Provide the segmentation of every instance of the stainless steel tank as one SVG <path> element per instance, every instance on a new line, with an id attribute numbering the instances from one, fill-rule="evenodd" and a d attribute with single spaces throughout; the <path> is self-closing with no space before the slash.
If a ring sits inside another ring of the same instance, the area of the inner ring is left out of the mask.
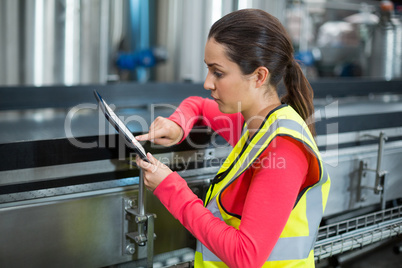
<path id="1" fill-rule="evenodd" d="M 286 1 L 268 0 L 241 0 L 237 1 L 227 0 L 206 0 L 202 1 L 192 0 L 157 0 L 157 20 L 156 41 L 158 45 L 166 48 L 168 53 L 168 59 L 165 64 L 158 66 L 156 72 L 157 80 L 165 82 L 182 81 L 202 82 L 205 78 L 207 71 L 204 61 L 204 49 L 208 33 L 210 28 L 214 22 L 223 16 L 235 10 L 246 8 L 256 8 L 264 10 L 275 16 L 284 23 L 285 17 Z"/>
<path id="2" fill-rule="evenodd" d="M 207 72 L 203 61 L 204 47 L 209 29 L 213 22 L 229 12 L 242 8 L 259 8 L 267 11 L 283 20 L 286 3 L 282 1 L 270 0 L 237 1 L 227 0 L 210 0 L 206 1 L 190 0 L 154 0 L 150 1 L 128 0 L 1 0 L 0 5 L 0 72 L 0 86 L 15 85 L 19 86 L 28 85 L 42 86 L 55 85 L 70 85 L 98 83 L 103 84 L 110 80 L 137 80 L 143 82 L 150 79 L 143 69 L 134 74 L 117 70 L 114 62 L 116 54 L 120 50 L 130 50 L 134 52 L 139 49 L 147 49 L 155 45 L 165 48 L 168 53 L 168 59 L 164 64 L 157 67 L 154 81 L 189 81 L 202 82 Z M 148 38 L 154 42 L 147 42 Z M 155 30 L 149 29 L 155 26 Z"/>
<path id="3" fill-rule="evenodd" d="M 374 31 L 371 55 L 369 62 L 369 75 L 372 77 L 379 77 L 388 80 L 395 78 L 401 77 L 401 45 L 402 47 L 400 35 L 402 29 L 400 26 L 398 20 L 392 18 L 393 12 L 393 5 L 391 1 L 382 1 L 381 6 L 381 12 L 380 21 Z"/>
<path id="4" fill-rule="evenodd" d="M 58 84 L 65 85 L 97 83 L 102 83 L 106 82 L 113 66 L 110 61 L 121 39 L 125 13 L 124 5 L 128 1 L 120 0 L 57 0 L 1 0 L 0 5 L 0 59 L 2 63 L 0 67 L 0 85 L 33 85 L 37 86 Z"/>

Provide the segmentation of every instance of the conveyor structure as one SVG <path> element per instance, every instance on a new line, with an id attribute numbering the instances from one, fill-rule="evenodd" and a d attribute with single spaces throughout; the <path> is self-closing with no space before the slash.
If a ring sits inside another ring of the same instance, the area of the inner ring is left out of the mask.
<path id="1" fill-rule="evenodd" d="M 151 122 L 158 116 L 169 116 L 184 98 L 194 95 L 209 97 L 209 92 L 203 89 L 201 84 L 180 83 L 174 84 L 152 83 L 147 84 L 127 83 L 121 84 L 62 87 L 4 87 L 0 89 L 0 267 L 171 267 L 191 267 L 194 254 L 195 239 L 168 212 L 152 194 L 144 189 L 140 173 L 133 163 L 133 155 L 98 111 L 92 91 L 96 88 L 135 134 L 146 132 Z M 317 263 L 378 242 L 400 237 L 402 230 L 402 81 L 354 80 L 327 80 L 312 82 L 315 94 L 317 142 L 332 180 L 330 195 L 314 250 Z M 202 198 L 219 167 L 231 149 L 221 138 L 206 128 L 197 128 L 190 133 L 190 138 L 181 144 L 167 148 L 145 142 L 144 148 L 185 178 L 192 190 Z"/>

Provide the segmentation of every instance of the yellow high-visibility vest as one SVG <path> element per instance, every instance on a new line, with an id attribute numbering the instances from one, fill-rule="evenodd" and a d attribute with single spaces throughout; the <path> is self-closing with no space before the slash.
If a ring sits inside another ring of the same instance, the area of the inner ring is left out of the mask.
<path id="1" fill-rule="evenodd" d="M 217 176 L 225 176 L 219 182 L 210 186 L 206 196 L 213 196 L 210 200 L 206 200 L 206 207 L 216 216 L 238 230 L 240 223 L 240 219 L 225 212 L 221 205 L 219 197 L 223 190 L 237 179 L 269 145 L 276 136 L 284 136 L 291 137 L 304 144 L 314 155 L 318 163 L 319 173 L 315 179 L 316 183 L 302 190 L 299 194 L 294 207 L 280 237 L 263 267 L 314 267 L 314 254 L 313 250 L 319 225 L 327 202 L 330 186 L 330 178 L 324 166 L 316 144 L 306 124 L 293 108 L 287 105 L 282 105 L 270 112 L 262 126 L 249 142 L 248 140 L 249 134 L 246 130 L 220 169 Z M 195 267 L 228 267 L 204 245 L 197 241 L 197 247 L 195 255 Z"/>

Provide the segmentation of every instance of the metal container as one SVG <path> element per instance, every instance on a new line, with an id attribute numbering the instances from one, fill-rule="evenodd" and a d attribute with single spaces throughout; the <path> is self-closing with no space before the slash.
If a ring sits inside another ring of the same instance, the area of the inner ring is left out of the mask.
<path id="1" fill-rule="evenodd" d="M 93 0 L 28 0 L 5 0 L 0 2 L 0 59 L 2 63 L 0 67 L 0 85 L 33 85 L 37 86 L 58 84 L 65 85 L 96 83 L 103 83 L 107 81 L 109 73 L 113 66 L 110 61 L 115 50 L 121 40 L 125 10 L 123 0 L 107 0 L 103 1 Z"/>
<path id="2" fill-rule="evenodd" d="M 395 72 L 399 74 L 395 75 L 398 77 L 402 77 L 402 26 L 401 17 L 393 19 L 393 23 L 394 23 L 396 27 L 396 31 L 395 50 L 395 63 L 394 61 L 395 67 Z"/>
<path id="3" fill-rule="evenodd" d="M 379 77 L 388 80 L 395 78 L 401 77 L 401 43 L 400 32 L 402 29 L 396 24 L 397 20 L 392 20 L 393 6 L 389 1 L 383 1 L 381 4 L 381 14 L 380 21 L 374 31 L 371 56 L 370 55 L 369 68 L 369 75 L 372 77 Z"/>

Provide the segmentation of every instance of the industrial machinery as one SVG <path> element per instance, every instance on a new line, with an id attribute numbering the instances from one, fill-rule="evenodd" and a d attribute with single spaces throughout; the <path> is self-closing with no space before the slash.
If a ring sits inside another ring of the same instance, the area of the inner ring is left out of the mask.
<path id="1" fill-rule="evenodd" d="M 158 116 L 169 116 L 184 98 L 194 95 L 208 97 L 209 92 L 204 90 L 201 84 L 183 83 L 127 83 L 104 85 L 29 87 L 4 87 L 0 89 L 0 267 L 191 267 L 194 254 L 195 240 L 149 191 L 144 190 L 141 174 L 133 163 L 133 156 L 99 111 L 92 92 L 97 89 L 135 134 L 146 132 L 151 122 Z M 363 249 L 378 242 L 400 237 L 402 230 L 402 93 L 402 81 L 358 80 L 325 80 L 312 82 L 315 94 L 317 141 L 332 181 L 328 203 L 314 249 L 317 264 L 345 253 Z M 166 148 L 148 143 L 144 143 L 144 148 L 184 177 L 193 191 L 202 199 L 219 166 L 231 149 L 217 134 L 206 128 L 196 127 L 182 144 Z"/>

